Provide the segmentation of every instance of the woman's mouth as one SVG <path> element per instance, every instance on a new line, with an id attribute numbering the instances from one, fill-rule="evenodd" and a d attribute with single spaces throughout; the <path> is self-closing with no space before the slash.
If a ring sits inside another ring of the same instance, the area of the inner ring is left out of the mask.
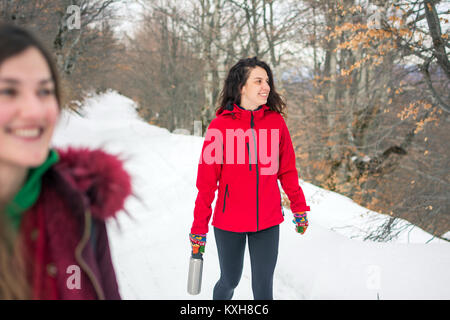
<path id="1" fill-rule="evenodd" d="M 15 137 L 27 140 L 32 140 L 39 139 L 42 135 L 44 131 L 44 128 L 40 127 L 29 127 L 27 128 L 17 128 L 13 129 L 9 128 L 6 129 L 6 133 L 15 136 Z"/>

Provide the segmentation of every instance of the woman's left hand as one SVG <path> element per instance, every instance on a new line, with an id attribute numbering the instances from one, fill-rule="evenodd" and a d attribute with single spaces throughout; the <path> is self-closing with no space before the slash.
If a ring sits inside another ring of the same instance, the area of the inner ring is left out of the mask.
<path id="1" fill-rule="evenodd" d="M 293 221 L 296 226 L 296 232 L 297 232 L 303 235 L 308 227 L 309 224 L 308 221 L 306 212 L 301 212 L 297 213 L 294 213 L 294 219 Z"/>

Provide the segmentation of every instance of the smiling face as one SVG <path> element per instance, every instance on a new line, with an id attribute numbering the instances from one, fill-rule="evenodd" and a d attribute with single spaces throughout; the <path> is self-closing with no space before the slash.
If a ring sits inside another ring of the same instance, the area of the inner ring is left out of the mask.
<path id="1" fill-rule="evenodd" d="M 261 105 L 266 104 L 270 93 L 269 78 L 266 71 L 260 67 L 256 67 L 251 70 L 248 78 L 246 82 L 241 91 L 241 107 L 249 110 L 253 110 Z"/>
<path id="2" fill-rule="evenodd" d="M 6 165 L 20 167 L 36 167 L 44 162 L 48 154 L 49 146 L 59 114 L 59 109 L 55 91 L 55 86 L 50 69 L 45 59 L 37 49 L 31 47 L 17 55 L 7 59 L 0 65 L 0 165 Z"/>

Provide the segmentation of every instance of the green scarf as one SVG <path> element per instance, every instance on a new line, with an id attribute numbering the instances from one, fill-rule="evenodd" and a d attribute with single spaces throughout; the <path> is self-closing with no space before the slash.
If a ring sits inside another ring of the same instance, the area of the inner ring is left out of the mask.
<path id="1" fill-rule="evenodd" d="M 28 175 L 25 183 L 6 208 L 6 213 L 15 229 L 19 229 L 23 213 L 33 206 L 36 202 L 40 194 L 42 182 L 42 178 L 44 174 L 51 166 L 59 161 L 59 154 L 53 149 L 51 149 L 45 162 L 37 167 L 29 169 Z"/>

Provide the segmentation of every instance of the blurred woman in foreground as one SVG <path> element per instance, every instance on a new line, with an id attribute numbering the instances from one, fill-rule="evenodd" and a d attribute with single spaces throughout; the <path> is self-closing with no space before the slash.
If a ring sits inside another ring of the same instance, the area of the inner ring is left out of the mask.
<path id="1" fill-rule="evenodd" d="M 50 147 L 51 139 L 61 111 L 60 90 L 56 69 L 50 56 L 40 43 L 27 31 L 16 26 L 4 25 L 0 27 L 0 299 L 119 299 L 120 295 L 111 258 L 105 220 L 114 217 L 124 206 L 125 199 L 131 194 L 131 180 L 119 159 L 100 150 L 76 149 L 58 150 Z"/>

